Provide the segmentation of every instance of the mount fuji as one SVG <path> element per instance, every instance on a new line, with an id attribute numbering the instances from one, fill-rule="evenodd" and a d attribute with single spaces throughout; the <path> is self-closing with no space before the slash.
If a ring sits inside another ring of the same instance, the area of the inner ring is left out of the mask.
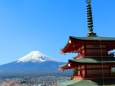
<path id="1" fill-rule="evenodd" d="M 10 75 L 17 74 L 37 74 L 56 73 L 60 72 L 59 70 L 58 72 L 59 65 L 65 64 L 66 63 L 62 62 L 55 60 L 55 59 L 48 56 L 38 51 L 33 51 L 28 54 L 20 58 L 16 61 L 2 65 L 0 65 L 0 74 L 6 74 Z"/>
<path id="2" fill-rule="evenodd" d="M 47 61 L 51 61 L 60 62 L 56 60 L 38 51 L 33 51 L 23 57 L 17 60 L 17 62 L 38 62 L 39 63 Z"/>

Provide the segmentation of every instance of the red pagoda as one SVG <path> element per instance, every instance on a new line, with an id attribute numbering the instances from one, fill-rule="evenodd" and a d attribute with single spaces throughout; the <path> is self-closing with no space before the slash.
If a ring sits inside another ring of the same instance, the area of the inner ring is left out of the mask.
<path id="1" fill-rule="evenodd" d="M 68 63 L 62 66 L 60 66 L 59 70 L 73 69 L 74 73 L 73 72 L 72 79 L 70 81 L 64 82 L 60 82 L 59 81 L 58 86 L 104 86 L 115 86 L 115 80 L 114 76 L 111 71 L 114 66 L 115 68 L 115 60 L 114 53 L 110 53 L 108 52 L 114 49 L 115 49 L 115 38 L 105 37 L 100 37 L 96 35 L 97 34 L 93 32 L 93 24 L 92 13 L 90 0 L 87 0 L 87 15 L 88 25 L 89 31 L 86 37 L 76 37 L 70 36 L 67 45 L 61 50 L 61 54 L 68 53 L 77 53 L 79 54 L 72 59 L 73 60 L 68 60 Z"/>

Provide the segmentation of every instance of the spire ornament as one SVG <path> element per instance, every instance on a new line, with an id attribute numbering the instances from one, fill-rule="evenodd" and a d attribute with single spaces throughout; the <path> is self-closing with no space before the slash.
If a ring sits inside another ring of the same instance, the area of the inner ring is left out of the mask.
<path id="1" fill-rule="evenodd" d="M 87 17 L 88 27 L 89 33 L 88 31 L 87 37 L 95 37 L 96 35 L 96 33 L 93 33 L 93 24 L 92 13 L 91 4 L 91 0 L 86 0 L 87 6 Z"/>

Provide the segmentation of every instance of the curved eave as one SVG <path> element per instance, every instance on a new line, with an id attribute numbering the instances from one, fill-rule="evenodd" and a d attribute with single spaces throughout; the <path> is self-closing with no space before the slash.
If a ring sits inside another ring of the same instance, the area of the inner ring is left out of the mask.
<path id="1" fill-rule="evenodd" d="M 59 70 L 64 70 L 73 68 L 79 66 L 79 62 L 77 66 L 76 63 L 72 62 L 71 61 L 73 60 L 68 60 L 68 63 L 60 66 Z"/>
<path id="2" fill-rule="evenodd" d="M 76 53 L 78 51 L 76 51 L 79 47 L 80 46 L 82 45 L 74 42 L 77 40 L 75 40 L 70 37 L 69 38 L 69 39 L 67 43 L 63 49 L 62 47 L 60 54 L 69 53 Z"/>
<path id="3" fill-rule="evenodd" d="M 63 49 L 62 48 L 60 54 L 63 54 L 70 51 L 69 47 L 73 48 L 72 47 L 72 43 L 71 45 L 68 41 L 67 43 Z"/>
<path id="4" fill-rule="evenodd" d="M 68 66 L 68 62 L 67 64 L 63 65 L 60 66 L 58 70 L 62 70 L 71 69 L 73 67 Z"/>

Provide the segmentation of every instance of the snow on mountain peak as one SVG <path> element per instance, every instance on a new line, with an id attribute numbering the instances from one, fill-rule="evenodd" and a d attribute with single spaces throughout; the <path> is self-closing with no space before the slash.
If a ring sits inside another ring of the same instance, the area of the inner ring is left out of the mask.
<path id="1" fill-rule="evenodd" d="M 38 51 L 34 51 L 30 52 L 30 53 L 26 55 L 21 58 L 19 58 L 17 62 L 38 62 L 41 63 L 39 62 L 51 61 L 55 61 L 60 62 L 56 60 Z"/>

